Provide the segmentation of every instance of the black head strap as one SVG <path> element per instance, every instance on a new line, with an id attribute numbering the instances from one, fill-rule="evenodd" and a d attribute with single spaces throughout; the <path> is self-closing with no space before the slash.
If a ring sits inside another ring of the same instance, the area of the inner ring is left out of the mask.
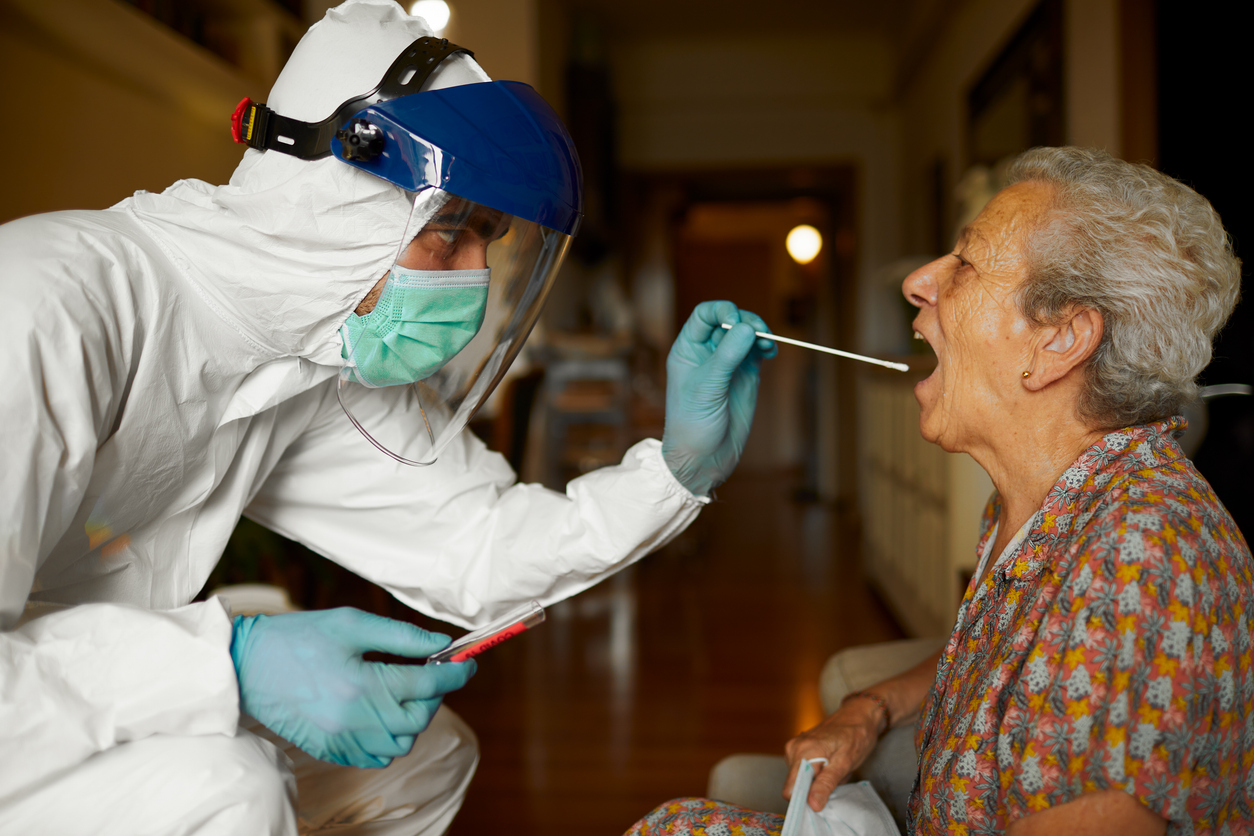
<path id="1" fill-rule="evenodd" d="M 232 135 L 236 141 L 260 150 L 273 150 L 308 160 L 319 159 L 330 154 L 331 139 L 339 128 L 355 114 L 369 105 L 419 91 L 430 76 L 445 58 L 458 52 L 473 56 L 473 52 L 443 39 L 423 37 L 416 40 L 400 54 L 387 71 L 379 84 L 370 92 L 344 102 L 331 116 L 319 123 L 302 122 L 278 114 L 261 103 L 254 103 L 249 97 L 241 101 L 232 118 Z"/>

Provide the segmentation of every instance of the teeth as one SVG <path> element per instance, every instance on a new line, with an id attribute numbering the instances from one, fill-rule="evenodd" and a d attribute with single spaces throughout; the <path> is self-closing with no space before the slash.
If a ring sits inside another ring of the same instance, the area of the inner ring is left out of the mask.
<path id="1" fill-rule="evenodd" d="M 923 340 L 925 339 L 921 333 L 915 330 L 912 337 L 916 340 Z"/>

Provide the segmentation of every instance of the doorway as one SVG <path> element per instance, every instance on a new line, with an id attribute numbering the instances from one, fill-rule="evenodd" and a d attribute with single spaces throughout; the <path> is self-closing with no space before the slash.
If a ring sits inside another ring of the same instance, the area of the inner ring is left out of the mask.
<path id="1" fill-rule="evenodd" d="M 627 252 L 650 252 L 647 242 L 660 240 L 673 279 L 667 328 L 673 337 L 698 302 L 724 298 L 763 317 L 775 333 L 822 344 L 847 347 L 856 343 L 856 269 L 855 170 L 850 166 L 630 175 L 622 217 L 636 220 L 626 231 Z M 854 378 L 830 358 L 785 345 L 778 356 L 764 367 L 754 428 L 741 462 L 741 471 L 795 471 L 793 494 L 798 498 L 852 501 L 856 495 Z M 807 223 L 820 231 L 824 244 L 815 260 L 801 265 L 789 257 L 784 243 L 790 228 Z M 650 264 L 649 279 L 656 282 L 656 257 Z M 641 272 L 628 263 L 626 274 L 634 279 Z"/>

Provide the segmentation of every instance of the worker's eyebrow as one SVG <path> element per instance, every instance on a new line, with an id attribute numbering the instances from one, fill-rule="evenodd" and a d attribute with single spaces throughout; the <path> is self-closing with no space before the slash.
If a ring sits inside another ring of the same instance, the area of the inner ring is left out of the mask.
<path id="1" fill-rule="evenodd" d="M 453 226 L 464 227 L 469 217 L 467 213 L 463 211 L 442 211 L 433 216 L 430 222 L 432 224 L 441 224 Z"/>
<path id="2" fill-rule="evenodd" d="M 470 229 L 482 238 L 494 240 L 508 230 L 508 224 L 501 228 L 505 213 L 499 210 L 483 207 L 469 213 L 457 210 L 440 212 L 433 216 L 428 225 L 435 227 L 443 227 L 450 230 L 457 229 L 463 230 Z"/>

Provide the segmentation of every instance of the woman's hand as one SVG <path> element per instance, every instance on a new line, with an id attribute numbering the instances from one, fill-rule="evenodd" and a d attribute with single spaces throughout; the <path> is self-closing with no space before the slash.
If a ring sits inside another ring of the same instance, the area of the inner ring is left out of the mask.
<path id="1" fill-rule="evenodd" d="M 856 696 L 845 701 L 838 710 L 817 726 L 788 741 L 785 750 L 790 770 L 783 789 L 784 798 L 790 798 L 794 782 L 802 760 L 817 758 L 827 758 L 827 764 L 814 764 L 815 775 L 807 800 L 810 807 L 816 811 L 821 810 L 836 787 L 870 756 L 889 720 L 883 707 L 874 699 Z"/>
<path id="2" fill-rule="evenodd" d="M 860 693 L 847 696 L 840 708 L 816 727 L 795 737 L 786 744 L 785 750 L 790 770 L 783 789 L 784 798 L 789 798 L 802 759 L 827 758 L 828 764 L 815 764 L 815 775 L 807 800 L 810 808 L 821 811 L 832 791 L 871 755 L 883 731 L 914 721 L 932 685 L 940 655 L 938 650 L 896 677 L 883 681 Z"/>

